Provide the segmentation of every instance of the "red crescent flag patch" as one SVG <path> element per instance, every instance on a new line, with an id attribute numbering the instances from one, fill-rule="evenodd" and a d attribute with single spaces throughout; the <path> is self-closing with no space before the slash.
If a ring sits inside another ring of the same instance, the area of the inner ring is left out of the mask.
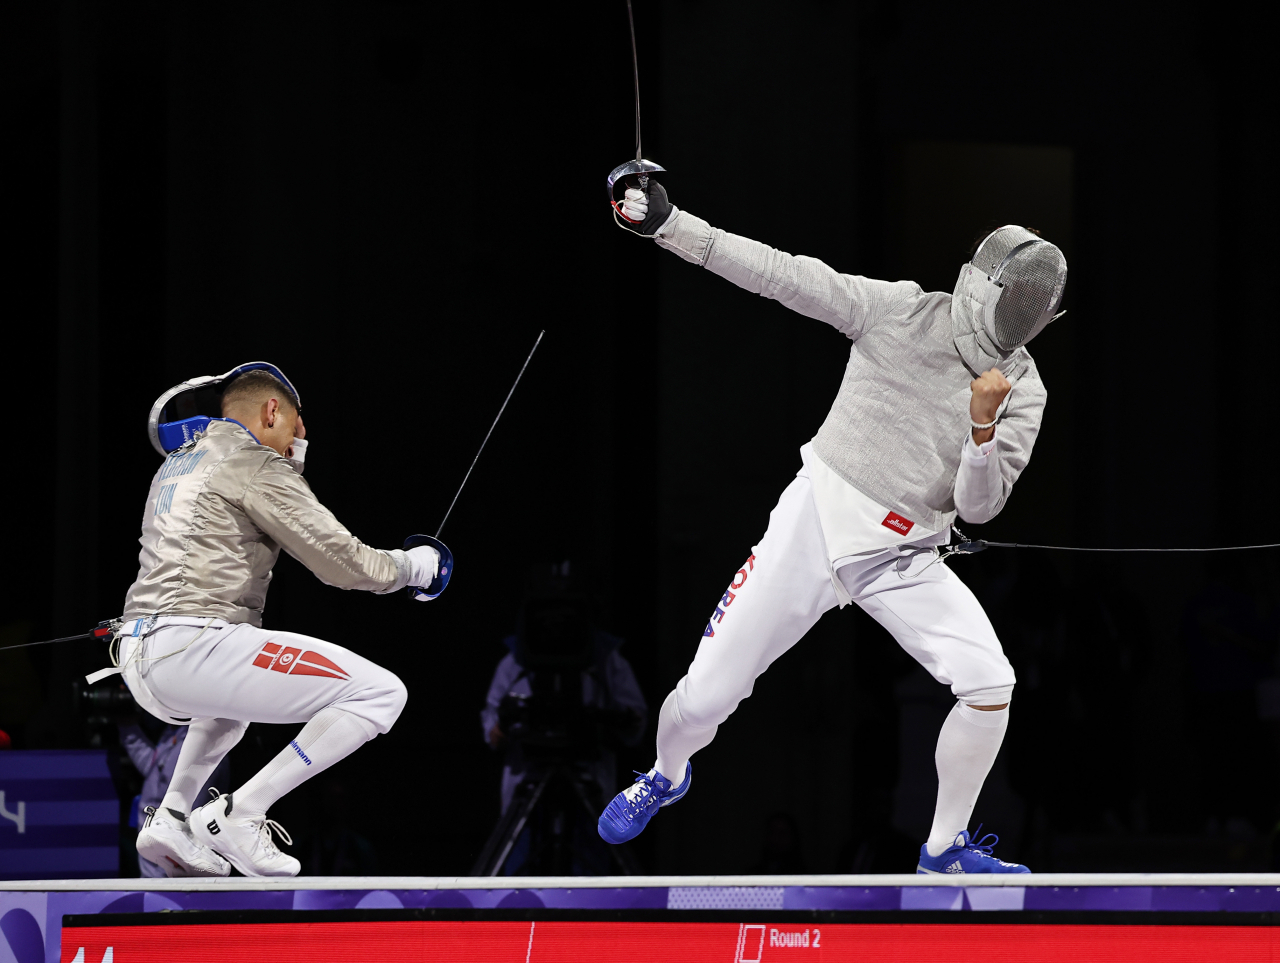
<path id="1" fill-rule="evenodd" d="M 296 676 L 307 675 L 349 680 L 350 676 L 340 666 L 318 653 L 290 647 L 286 648 L 274 643 L 265 643 L 262 650 L 254 659 L 253 665 Z"/>
<path id="2" fill-rule="evenodd" d="M 909 533 L 914 526 L 914 522 L 892 511 L 890 511 L 882 522 L 882 525 L 904 535 Z"/>

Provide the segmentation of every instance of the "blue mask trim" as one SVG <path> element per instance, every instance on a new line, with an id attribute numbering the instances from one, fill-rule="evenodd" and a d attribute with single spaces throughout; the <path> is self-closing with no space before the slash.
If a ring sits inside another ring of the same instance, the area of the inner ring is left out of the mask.
<path id="1" fill-rule="evenodd" d="M 190 418 L 158 425 L 158 438 L 166 453 L 170 453 L 191 441 L 195 434 L 205 431 L 212 421 L 226 421 L 237 425 L 248 433 L 257 443 L 261 444 L 260 440 L 244 425 L 233 419 L 222 417 L 195 416 Z"/>
<path id="2" fill-rule="evenodd" d="M 157 425 L 157 437 L 161 446 L 166 454 L 174 451 L 191 441 L 195 434 L 207 429 L 210 419 L 206 416 L 196 416 L 189 418 Z"/>

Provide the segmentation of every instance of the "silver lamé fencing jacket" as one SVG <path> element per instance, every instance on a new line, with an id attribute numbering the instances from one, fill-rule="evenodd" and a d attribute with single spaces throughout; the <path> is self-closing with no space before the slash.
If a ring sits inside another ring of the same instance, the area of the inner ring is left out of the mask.
<path id="1" fill-rule="evenodd" d="M 991 342 L 980 322 L 980 307 L 962 281 L 955 293 L 925 292 L 912 281 L 887 282 L 838 272 L 816 258 L 793 255 L 716 228 L 691 214 L 674 209 L 656 240 L 659 245 L 749 291 L 776 300 L 798 313 L 830 324 L 853 341 L 842 385 L 825 421 L 812 441 L 814 453 L 848 483 L 878 504 L 898 512 L 930 531 L 940 531 L 956 518 L 955 487 L 964 441 L 970 430 L 970 381 L 988 369 L 997 367 L 1014 386 L 998 416 L 994 456 L 998 461 L 1001 489 L 990 516 L 968 520 L 983 523 L 1001 509 L 1029 459 L 1040 426 L 1047 395 L 1032 358 L 1024 346 L 1004 353 Z"/>
<path id="2" fill-rule="evenodd" d="M 376 550 L 357 540 L 313 494 L 309 485 L 287 460 L 232 421 L 214 421 L 204 433 L 167 457 L 153 479 L 143 516 L 139 573 L 127 595 L 123 615 L 125 620 L 150 615 L 207 617 L 260 626 L 273 567 L 282 547 L 328 585 L 387 594 L 406 586 L 409 571 L 402 552 Z"/>

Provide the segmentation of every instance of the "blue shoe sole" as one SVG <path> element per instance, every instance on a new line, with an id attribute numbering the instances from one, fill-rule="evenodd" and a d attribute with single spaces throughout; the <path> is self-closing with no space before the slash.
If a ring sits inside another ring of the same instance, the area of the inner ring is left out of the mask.
<path id="1" fill-rule="evenodd" d="M 606 821 L 602 816 L 598 821 L 597 827 L 600 837 L 606 842 L 610 844 L 617 845 L 627 842 L 639 834 L 638 832 L 630 835 L 619 835 L 615 833 L 611 824 Z"/>

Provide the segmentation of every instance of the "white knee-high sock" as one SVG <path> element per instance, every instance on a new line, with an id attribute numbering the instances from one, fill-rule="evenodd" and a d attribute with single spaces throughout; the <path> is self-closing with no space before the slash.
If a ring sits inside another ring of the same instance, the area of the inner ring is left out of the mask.
<path id="1" fill-rule="evenodd" d="M 161 806 L 186 815 L 190 813 L 196 795 L 225 756 L 240 741 L 249 723 L 234 720 L 220 719 L 203 719 L 190 724 L 174 772 Z"/>
<path id="2" fill-rule="evenodd" d="M 699 727 L 691 726 L 681 718 L 677 698 L 677 693 L 674 689 L 668 696 L 660 709 L 657 736 L 657 760 L 654 766 L 660 774 L 678 786 L 683 782 L 687 763 L 691 755 L 712 742 L 719 726 Z"/>
<path id="3" fill-rule="evenodd" d="M 1008 724 L 1009 708 L 985 712 L 957 702 L 945 720 L 940 733 L 935 756 L 939 785 L 935 815 L 927 846 L 930 855 L 938 856 L 953 844 L 958 834 L 966 829 L 983 784 L 996 758 Z"/>
<path id="4" fill-rule="evenodd" d="M 303 728 L 296 738 L 270 762 L 234 793 L 235 814 L 261 817 L 280 798 L 307 780 L 345 757 L 378 734 L 371 722 L 346 710 L 330 706 L 318 713 Z"/>

